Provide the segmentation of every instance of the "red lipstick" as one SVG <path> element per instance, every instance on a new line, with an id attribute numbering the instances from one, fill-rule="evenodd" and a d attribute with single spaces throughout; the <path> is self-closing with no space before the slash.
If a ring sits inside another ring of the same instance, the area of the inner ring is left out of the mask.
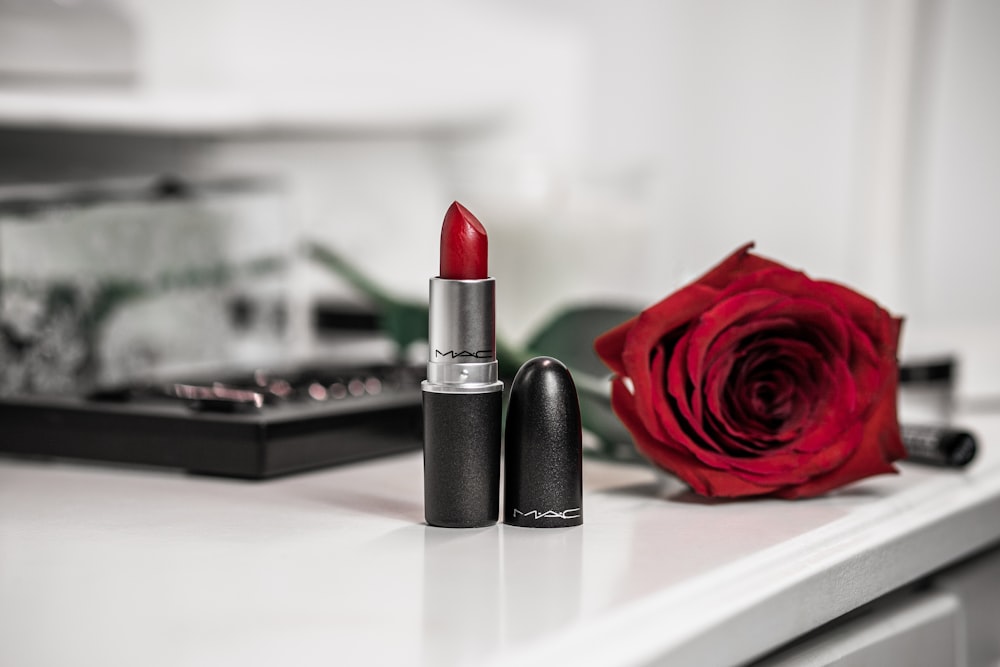
<path id="1" fill-rule="evenodd" d="M 445 216 L 441 232 L 440 267 L 439 276 L 444 279 L 467 280 L 479 280 L 488 278 L 488 237 L 485 229 L 478 219 L 462 205 L 456 201 L 449 208 Z"/>
<path id="2" fill-rule="evenodd" d="M 485 227 L 464 207 L 455 201 L 446 213 L 441 230 L 440 276 L 430 279 L 429 332 L 429 354 L 427 378 L 423 383 L 425 519 L 429 525 L 458 528 L 490 525 L 498 521 L 502 391 L 503 385 L 498 378 L 495 338 L 495 280 L 488 276 L 488 242 Z"/>

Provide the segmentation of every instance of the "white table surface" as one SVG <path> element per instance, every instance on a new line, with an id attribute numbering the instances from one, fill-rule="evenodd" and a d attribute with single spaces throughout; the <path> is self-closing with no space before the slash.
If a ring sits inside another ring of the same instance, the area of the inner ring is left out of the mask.
<path id="1" fill-rule="evenodd" d="M 160 471 L 0 459 L 0 664 L 21 667 L 40 665 L 265 665 L 632 664 L 660 656 L 677 665 L 730 664 L 756 656 L 863 603 L 1000 539 L 1000 416 L 964 419 L 981 434 L 980 457 L 962 472 L 903 464 L 901 475 L 874 478 L 824 498 L 807 501 L 706 502 L 644 468 L 587 461 L 583 527 L 547 531 L 500 526 L 466 531 L 424 526 L 420 453 L 263 482 L 245 482 Z"/>

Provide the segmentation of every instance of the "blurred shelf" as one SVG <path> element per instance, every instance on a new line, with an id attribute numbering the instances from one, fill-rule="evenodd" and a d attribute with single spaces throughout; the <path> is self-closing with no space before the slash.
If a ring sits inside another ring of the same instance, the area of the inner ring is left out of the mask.
<path id="1" fill-rule="evenodd" d="M 496 108 L 467 106 L 463 108 L 446 107 L 440 104 L 401 104 L 389 98 L 354 102 L 321 97 L 304 99 L 275 94 L 273 99 L 235 95 L 104 92 L 88 93 L 80 91 L 70 93 L 0 92 L 0 130 L 15 129 L 33 131 L 222 137 L 242 136 L 387 135 L 449 135 L 475 133 L 485 130 L 501 117 Z"/>

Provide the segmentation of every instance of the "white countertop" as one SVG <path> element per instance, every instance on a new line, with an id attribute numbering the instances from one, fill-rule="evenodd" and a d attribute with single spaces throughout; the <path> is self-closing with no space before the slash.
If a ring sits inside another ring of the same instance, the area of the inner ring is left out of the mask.
<path id="1" fill-rule="evenodd" d="M 507 527 L 467 530 L 433 528 L 423 525 L 420 453 L 263 482 L 247 482 L 147 470 L 0 459 L 0 665 L 176 665 L 483 664 L 632 664 L 659 655 L 678 665 L 730 664 L 762 653 L 861 604 L 1000 539 L 1000 447 L 1000 416 L 963 419 L 981 435 L 979 458 L 963 472 L 903 464 L 902 474 L 871 479 L 819 500 L 714 503 L 700 500 L 645 468 L 587 461 L 583 527 L 547 531 Z"/>

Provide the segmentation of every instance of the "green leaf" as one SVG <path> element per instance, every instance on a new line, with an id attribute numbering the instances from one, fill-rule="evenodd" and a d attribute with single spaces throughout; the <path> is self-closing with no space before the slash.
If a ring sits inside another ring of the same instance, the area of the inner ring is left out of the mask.
<path id="1" fill-rule="evenodd" d="M 580 305 L 563 309 L 543 326 L 528 342 L 527 351 L 530 356 L 546 355 L 559 359 L 571 370 L 578 391 L 583 426 L 600 440 L 600 449 L 591 455 L 616 460 L 640 460 L 632 447 L 621 447 L 632 442 L 631 435 L 613 412 L 610 403 L 610 373 L 593 349 L 594 340 L 600 335 L 637 314 L 640 310 L 616 305 Z"/>

